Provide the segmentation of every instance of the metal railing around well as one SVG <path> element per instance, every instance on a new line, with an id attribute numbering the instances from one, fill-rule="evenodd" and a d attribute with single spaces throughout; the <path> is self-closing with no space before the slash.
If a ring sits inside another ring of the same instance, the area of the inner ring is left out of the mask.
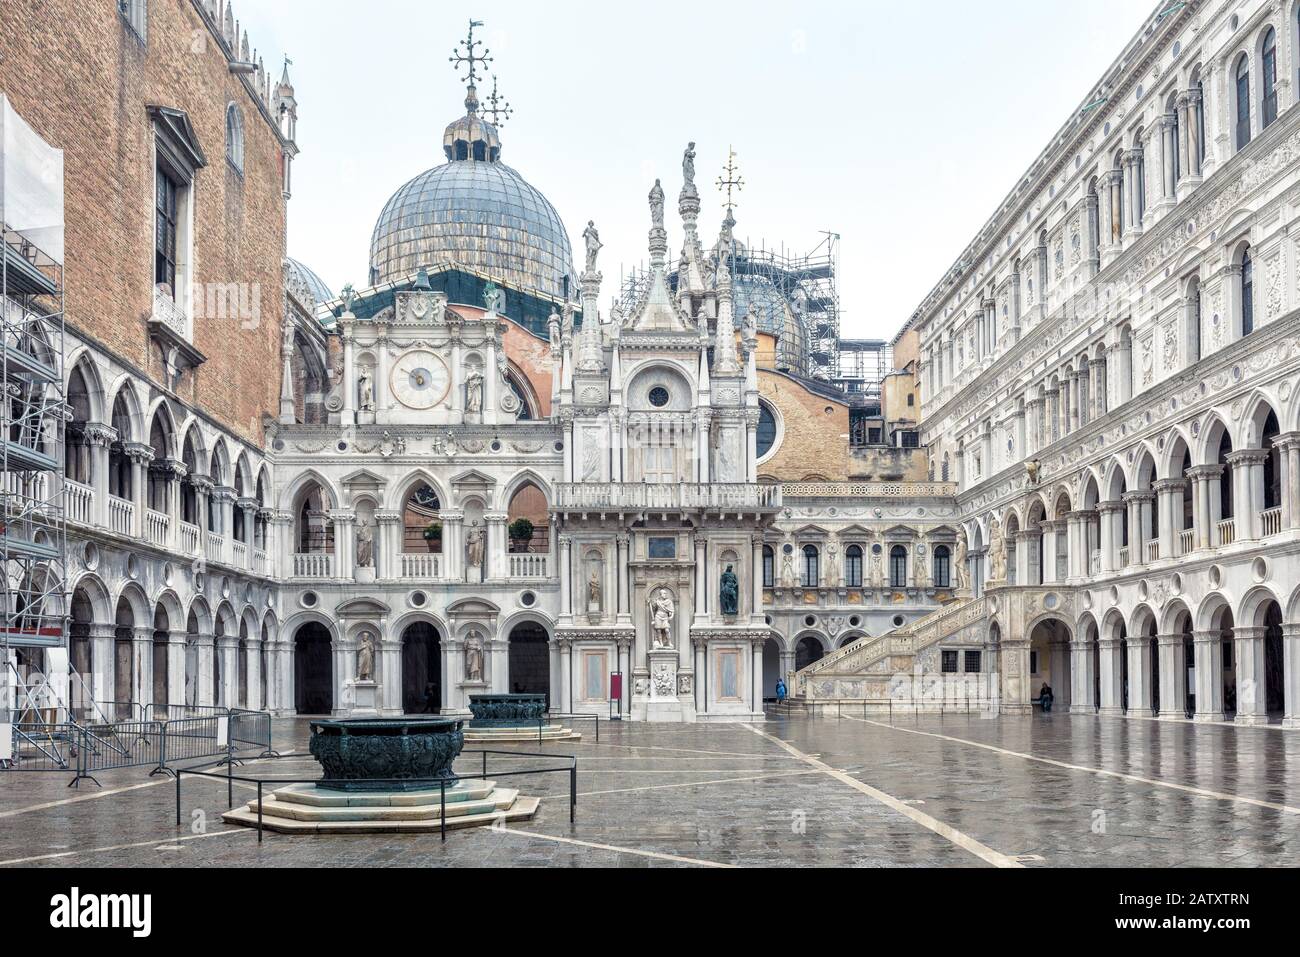
<path id="1" fill-rule="evenodd" d="M 577 787 L 577 756 L 532 752 L 526 753 L 485 749 L 461 751 L 461 757 L 478 754 L 481 758 L 481 773 L 455 772 L 458 780 L 481 780 L 518 777 L 541 774 L 564 773 L 569 774 L 569 817 L 571 825 L 576 819 Z M 234 784 L 256 786 L 257 827 L 258 842 L 263 840 L 263 817 L 262 810 L 265 785 L 318 784 L 321 777 L 303 778 L 260 777 L 234 774 L 232 762 L 226 762 L 225 773 L 198 768 L 179 768 L 175 770 L 175 795 L 176 825 L 180 827 L 182 820 L 182 776 L 187 775 L 225 781 L 227 788 L 228 811 L 234 809 Z M 516 770 L 492 771 L 489 767 L 488 755 L 516 758 L 541 758 L 566 763 L 562 765 Z M 386 779 L 378 778 L 371 783 L 428 783 L 430 791 L 436 786 L 440 793 L 440 834 L 442 842 L 446 840 L 446 795 L 448 782 L 444 779 L 420 778 Z"/>

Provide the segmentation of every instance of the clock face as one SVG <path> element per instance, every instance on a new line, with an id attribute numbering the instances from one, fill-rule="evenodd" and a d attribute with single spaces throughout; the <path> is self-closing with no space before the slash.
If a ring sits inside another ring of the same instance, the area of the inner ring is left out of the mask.
<path id="1" fill-rule="evenodd" d="M 442 402 L 447 396 L 450 386 L 450 376 L 447 366 L 439 356 L 427 350 L 416 349 L 407 352 L 396 360 L 391 373 L 391 388 L 395 397 L 406 407 L 419 410 L 432 408 Z"/>

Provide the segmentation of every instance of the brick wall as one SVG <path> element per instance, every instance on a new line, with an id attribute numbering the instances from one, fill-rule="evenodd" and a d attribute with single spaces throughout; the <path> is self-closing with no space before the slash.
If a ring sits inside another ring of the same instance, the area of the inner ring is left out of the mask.
<path id="1" fill-rule="evenodd" d="M 156 388 L 163 382 L 160 353 L 150 343 L 145 323 L 152 310 L 154 165 L 149 104 L 177 108 L 188 114 L 208 163 L 195 180 L 194 244 L 196 290 L 213 283 L 246 283 L 248 304 L 257 303 L 256 319 L 196 318 L 193 341 L 208 361 L 178 384 L 177 394 L 240 436 L 260 443 L 262 414 L 278 411 L 280 322 L 282 317 L 281 260 L 285 243 L 280 141 L 239 78 L 229 73 L 226 58 L 190 0 L 149 0 L 147 48 L 140 43 L 110 0 L 3 0 L 3 27 L 0 31 L 0 85 L 16 109 L 50 144 L 65 151 L 66 319 L 145 374 Z M 244 118 L 245 158 L 242 178 L 225 159 L 225 108 L 233 100 Z"/>
<path id="2" fill-rule="evenodd" d="M 775 454 L 757 467 L 760 477 L 770 477 L 782 481 L 800 481 L 814 477 L 828 481 L 845 481 L 848 477 L 848 450 L 849 410 L 847 405 L 813 392 L 787 376 L 759 368 L 758 373 L 759 394 L 779 410 L 782 427 L 778 436 L 780 443 Z"/>

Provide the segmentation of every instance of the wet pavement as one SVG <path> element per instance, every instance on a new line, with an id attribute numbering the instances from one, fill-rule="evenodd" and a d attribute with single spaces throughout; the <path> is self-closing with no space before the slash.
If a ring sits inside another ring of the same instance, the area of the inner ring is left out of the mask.
<path id="1" fill-rule="evenodd" d="M 512 755 L 490 757 L 495 770 L 555 765 L 538 751 L 578 756 L 577 823 L 569 824 L 568 774 L 537 775 L 508 782 L 543 799 L 537 818 L 503 828 L 449 832 L 445 845 L 437 835 L 266 836 L 260 847 L 252 830 L 225 825 L 226 784 L 208 779 L 184 778 L 182 827 L 175 827 L 175 784 L 139 768 L 99 773 L 102 788 L 67 789 L 70 773 L 0 772 L 0 865 L 7 866 L 702 866 L 1267 866 L 1292 865 L 1300 848 L 1300 734 L 1269 728 L 1239 728 L 1051 714 L 1019 717 L 826 718 L 774 718 L 762 724 L 672 726 L 601 722 L 599 743 L 585 721 L 581 742 L 499 746 Z M 237 773 L 271 778 L 316 777 L 320 769 L 308 755 L 306 721 L 276 720 L 275 746 L 298 755 L 247 763 Z M 457 769 L 478 768 L 478 755 L 464 755 Z M 252 791 L 236 786 L 235 802 L 249 801 Z"/>

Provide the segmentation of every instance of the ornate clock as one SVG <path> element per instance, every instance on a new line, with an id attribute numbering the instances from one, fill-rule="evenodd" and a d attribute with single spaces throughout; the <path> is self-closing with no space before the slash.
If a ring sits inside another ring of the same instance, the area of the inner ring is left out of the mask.
<path id="1" fill-rule="evenodd" d="M 390 385 L 393 395 L 406 407 L 417 410 L 429 409 L 439 404 L 446 398 L 450 388 L 451 379 L 448 367 L 441 358 L 432 352 L 422 349 L 414 349 L 405 353 L 396 360 L 392 368 Z"/>

